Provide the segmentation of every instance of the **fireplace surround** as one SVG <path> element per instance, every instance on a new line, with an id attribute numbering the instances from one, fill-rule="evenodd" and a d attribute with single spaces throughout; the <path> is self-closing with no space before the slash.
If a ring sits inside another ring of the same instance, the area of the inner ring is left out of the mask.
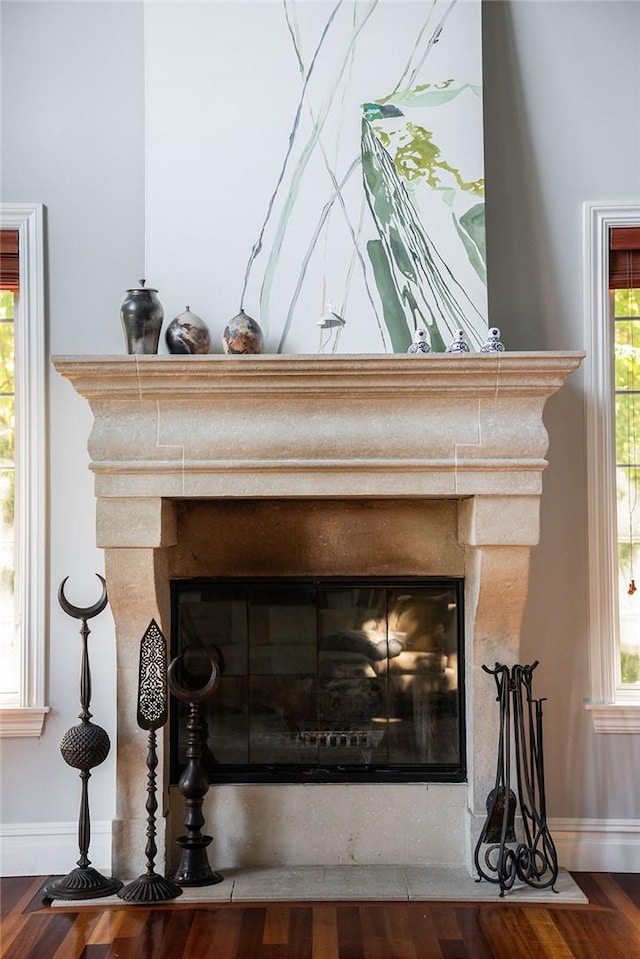
<path id="1" fill-rule="evenodd" d="M 464 579 L 467 782 L 455 783 L 226 784 L 210 788 L 205 807 L 213 864 L 220 869 L 241 865 L 361 862 L 471 865 L 471 853 L 484 819 L 485 800 L 493 784 L 498 726 L 495 692 L 480 665 L 518 662 L 520 625 L 527 594 L 529 554 L 539 537 L 539 505 L 548 439 L 542 416 L 545 403 L 583 359 L 581 352 L 415 356 L 222 356 L 54 357 L 54 366 L 90 404 L 94 418 L 88 448 L 95 477 L 97 544 L 105 550 L 106 580 L 115 623 L 117 660 L 116 815 L 113 825 L 113 871 L 120 876 L 138 875 L 143 862 L 146 820 L 140 815 L 145 788 L 145 744 L 135 725 L 139 641 L 152 617 L 170 634 L 170 581 L 176 578 L 238 576 L 449 576 Z M 168 749 L 161 750 L 159 789 L 166 815 L 167 856 L 171 859 L 171 837 L 181 825 L 181 811 L 169 786 Z"/>

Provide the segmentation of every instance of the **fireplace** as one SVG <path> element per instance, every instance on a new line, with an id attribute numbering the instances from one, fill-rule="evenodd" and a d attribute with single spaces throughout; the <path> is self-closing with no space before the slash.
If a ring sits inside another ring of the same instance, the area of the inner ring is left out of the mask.
<path id="1" fill-rule="evenodd" d="M 117 658 L 116 815 L 113 825 L 113 872 L 136 876 L 144 865 L 146 741 L 135 726 L 139 642 L 152 616 L 171 634 L 171 582 L 293 578 L 322 584 L 328 579 L 408 582 L 449 579 L 464 584 L 461 601 L 464 641 L 458 668 L 465 718 L 466 768 L 461 781 L 367 782 L 225 782 L 211 786 L 205 804 L 212 865 L 219 869 L 245 865 L 362 862 L 471 865 L 471 852 L 484 819 L 486 798 L 493 784 L 498 727 L 495 691 L 480 665 L 518 662 L 520 624 L 526 600 L 530 549 L 538 540 L 539 501 L 548 440 L 542 417 L 544 404 L 582 360 L 578 353 L 508 353 L 458 356 L 57 357 L 53 364 L 90 403 L 95 418 L 88 443 L 97 501 L 97 543 L 105 549 L 105 572 L 115 625 Z M 159 783 L 166 817 L 167 855 L 182 825 L 179 798 L 170 782 L 168 743 L 161 752 Z"/>

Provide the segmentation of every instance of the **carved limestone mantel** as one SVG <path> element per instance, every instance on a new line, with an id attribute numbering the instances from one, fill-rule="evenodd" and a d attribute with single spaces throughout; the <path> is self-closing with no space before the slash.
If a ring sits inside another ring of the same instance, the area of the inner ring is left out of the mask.
<path id="1" fill-rule="evenodd" d="M 517 661 L 522 617 L 528 590 L 529 553 L 539 536 L 539 504 L 549 438 L 542 418 L 545 402 L 581 364 L 582 352 L 448 355 L 53 357 L 53 365 L 90 404 L 94 419 L 88 444 L 97 500 L 97 543 L 106 550 L 106 579 L 115 623 L 118 669 L 117 790 L 112 868 L 120 875 L 134 876 L 142 870 L 145 829 L 140 800 L 145 788 L 144 744 L 134 723 L 139 641 L 152 617 L 169 631 L 169 587 L 179 534 L 177 511 L 180 501 L 290 501 L 324 501 L 337 511 L 342 500 L 390 503 L 409 541 L 397 573 L 460 575 L 465 579 L 465 654 L 468 762 L 468 783 L 432 791 L 419 811 L 407 813 L 404 847 L 388 851 L 390 863 L 410 854 L 424 861 L 424 843 L 432 850 L 435 837 L 425 835 L 424 816 L 441 815 L 431 803 L 459 809 L 460 821 L 450 831 L 437 862 L 467 863 L 494 775 L 497 726 L 495 695 L 478 664 Z M 239 844 L 246 861 L 291 861 L 286 836 L 273 833 L 274 850 L 253 847 L 251 833 L 235 839 L 235 852 L 218 848 L 217 866 L 233 862 Z M 233 818 L 238 799 L 231 786 L 216 788 L 215 816 L 222 817 L 220 833 L 238 828 Z M 376 561 L 393 571 L 398 543 L 382 536 Z M 337 850 L 348 847 L 338 818 L 330 828 Z M 420 535 L 411 533 L 417 501 L 423 504 Z M 258 787 L 262 815 L 271 803 L 269 787 Z M 364 804 L 374 786 L 351 786 Z M 215 546 L 221 570 L 225 563 L 223 536 Z M 413 786 L 388 787 L 408 794 Z M 244 786 L 243 802 L 254 793 Z M 440 519 L 432 519 L 442 503 Z"/>
<path id="2" fill-rule="evenodd" d="M 89 447 L 97 497 L 338 496 L 466 496 L 480 494 L 539 495 L 548 439 L 541 417 L 544 404 L 582 360 L 582 353 L 495 353 L 491 354 L 398 356 L 224 356 L 54 357 L 54 366 L 88 401 L 95 416 Z"/>

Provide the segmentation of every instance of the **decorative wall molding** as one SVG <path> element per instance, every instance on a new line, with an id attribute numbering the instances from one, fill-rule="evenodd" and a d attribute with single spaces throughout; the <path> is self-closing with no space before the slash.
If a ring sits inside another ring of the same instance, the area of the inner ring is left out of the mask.
<path id="1" fill-rule="evenodd" d="M 16 482 L 16 607 L 20 625 L 21 662 L 20 688 L 0 705 L 0 736 L 39 736 L 47 709 L 45 702 L 46 619 L 45 598 L 46 574 L 46 499 L 45 418 L 46 368 L 44 272 L 44 209 L 42 204 L 7 204 L 0 204 L 0 227 L 17 230 L 19 235 L 20 293 L 17 302 L 15 330 L 16 384 L 16 405 L 20 412 L 20 426 L 16 438 L 16 458 L 18 466 Z M 6 714 L 2 706 L 10 707 Z"/>
<path id="2" fill-rule="evenodd" d="M 44 876 L 65 874 L 74 866 L 78 856 L 78 822 L 53 822 L 33 823 L 0 824 L 0 876 Z M 110 874 L 111 864 L 111 837 L 112 827 L 110 821 L 91 821 L 91 843 L 89 853 L 92 865 L 103 874 Z"/>
<path id="3" fill-rule="evenodd" d="M 15 706 L 1 706 L 0 711 L 0 738 L 39 738 L 42 734 L 45 716 L 49 711 L 49 707 L 45 706 L 27 707 Z"/>
<path id="4" fill-rule="evenodd" d="M 617 704 L 601 705 L 585 704 L 585 708 L 592 713 L 594 729 L 596 733 L 610 733 L 621 734 L 640 733 L 640 704 Z"/>
<path id="5" fill-rule="evenodd" d="M 547 821 L 558 852 L 560 865 L 571 871 L 640 872 L 640 820 L 617 820 L 554 818 Z M 77 859 L 77 822 L 55 822 L 51 823 L 21 823 L 0 825 L 0 876 L 47 875 L 65 874 Z M 111 853 L 111 821 L 92 822 L 90 855 L 93 865 L 102 872 L 110 875 Z"/>
<path id="6" fill-rule="evenodd" d="M 640 820 L 621 820 L 556 818 L 548 820 L 549 828 L 557 850 L 560 865 L 572 871 L 620 872 L 640 872 Z"/>

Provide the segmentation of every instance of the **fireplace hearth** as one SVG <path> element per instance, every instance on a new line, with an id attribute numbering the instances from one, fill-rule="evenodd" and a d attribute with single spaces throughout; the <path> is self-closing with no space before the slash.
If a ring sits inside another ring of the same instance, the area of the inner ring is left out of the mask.
<path id="1" fill-rule="evenodd" d="M 466 781 L 457 782 L 299 782 L 215 783 L 208 791 L 204 810 L 212 842 L 210 859 L 220 871 L 237 866 L 370 863 L 473 866 L 472 852 L 485 819 L 485 803 L 494 781 L 498 722 L 494 698 L 480 666 L 519 662 L 520 627 L 527 596 L 530 550 L 539 538 L 539 508 L 548 439 L 542 416 L 545 404 L 583 359 L 579 353 L 505 353 L 409 356 L 202 356 L 58 357 L 53 364 L 90 403 L 95 419 L 88 443 L 97 501 L 97 544 L 105 549 L 105 573 L 115 626 L 117 659 L 116 814 L 113 825 L 113 872 L 136 876 L 144 863 L 146 821 L 139 811 L 144 790 L 144 746 L 136 732 L 136 699 L 139 640 L 152 617 L 170 635 L 172 580 L 243 578 L 450 578 L 464 582 L 463 672 L 466 727 Z M 182 807 L 170 782 L 168 743 L 160 743 L 159 788 L 166 824 L 166 853 L 182 828 Z M 341 731 L 319 723 L 300 733 L 316 739 L 313 749 L 359 748 L 330 738 Z"/>

